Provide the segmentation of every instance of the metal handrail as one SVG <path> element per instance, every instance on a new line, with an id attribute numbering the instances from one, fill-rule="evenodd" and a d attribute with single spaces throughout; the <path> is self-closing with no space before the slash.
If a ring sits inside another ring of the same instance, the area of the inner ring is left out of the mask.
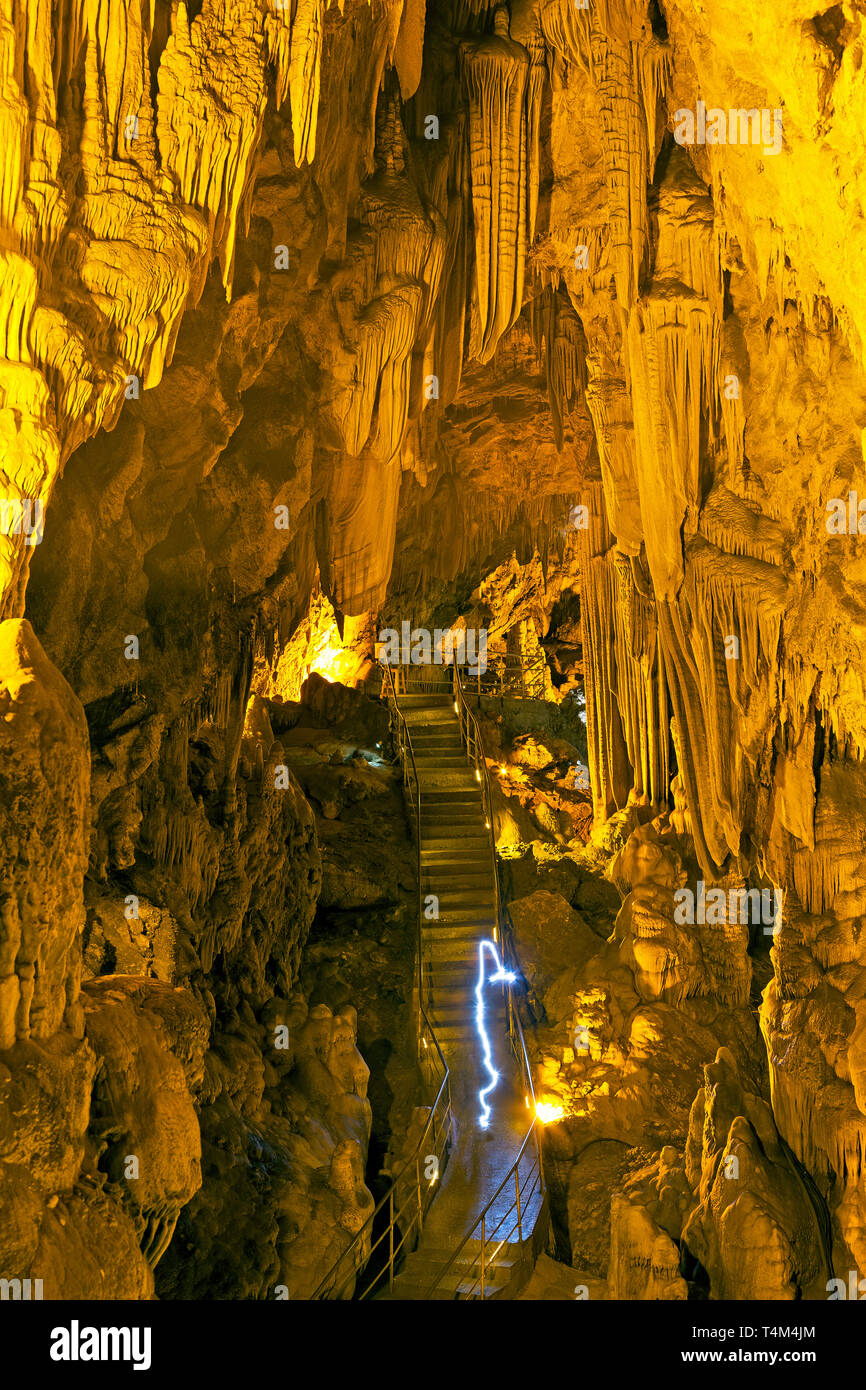
<path id="1" fill-rule="evenodd" d="M 479 725 L 466 700 L 459 665 L 455 663 L 453 669 L 453 682 L 454 702 L 460 725 L 460 734 L 469 758 L 474 764 L 476 776 L 482 787 L 482 802 L 487 826 L 494 891 L 496 929 L 494 933 L 494 940 L 498 940 L 498 928 L 501 916 L 501 902 L 495 844 L 495 833 L 492 796 L 488 770 Z"/>
<path id="2" fill-rule="evenodd" d="M 425 994 L 422 961 L 423 946 L 422 939 L 423 901 L 421 863 L 421 793 L 416 761 L 407 723 L 397 703 L 397 693 L 391 668 L 384 664 L 383 687 L 387 694 L 393 730 L 396 719 L 396 743 L 403 771 L 404 786 L 408 786 L 415 815 L 418 904 L 417 920 L 418 1060 L 431 1073 L 442 1076 L 424 1128 L 411 1154 L 392 1179 L 389 1187 L 350 1244 L 330 1269 L 311 1296 L 311 1301 L 326 1298 L 339 1298 L 370 1262 L 374 1253 L 388 1243 L 388 1259 L 359 1296 L 363 1299 L 370 1296 L 387 1272 L 389 1288 L 393 1288 L 396 1258 L 415 1234 L 416 1222 L 418 1235 L 445 1165 L 451 1137 L 452 1113 L 449 1069 L 424 1006 Z M 425 1177 L 426 1190 L 422 1190 L 421 1157 L 426 1147 L 425 1157 L 436 1157 L 436 1172 L 432 1179 Z M 376 1221 L 387 1205 L 389 1222 L 373 1241 Z M 405 1182 L 414 1165 L 414 1182 Z M 341 1278 L 339 1272 L 342 1265 L 348 1266 Z M 411 1208 L 411 1217 L 404 1223 L 404 1218 Z M 433 1144 L 429 1153 L 431 1129 Z M 395 1232 L 400 1234 L 395 1245 Z"/>

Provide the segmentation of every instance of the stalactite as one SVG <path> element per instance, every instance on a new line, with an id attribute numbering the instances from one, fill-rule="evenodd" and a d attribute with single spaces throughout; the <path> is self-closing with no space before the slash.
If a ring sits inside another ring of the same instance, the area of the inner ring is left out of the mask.
<path id="1" fill-rule="evenodd" d="M 507 9 L 500 7 L 495 11 L 495 34 L 462 47 L 463 69 L 469 105 L 469 142 L 475 253 L 474 321 L 469 354 L 482 362 L 490 361 L 500 337 L 512 327 L 522 309 L 526 253 L 527 223 L 526 90 L 531 60 L 525 48 L 508 37 Z"/>
<path id="2" fill-rule="evenodd" d="M 705 497 L 699 519 L 699 531 L 712 545 L 733 555 L 748 557 L 779 568 L 784 564 L 786 556 L 786 542 L 783 528 L 775 519 L 760 512 L 746 500 L 736 495 L 721 483 L 717 483 Z"/>
<path id="3" fill-rule="evenodd" d="M 434 323 L 434 311 L 446 256 L 447 229 L 436 208 L 426 211 L 405 172 L 404 136 L 396 93 L 381 101 L 377 130 L 378 173 L 362 191 L 361 208 L 364 222 L 372 233 L 362 266 L 361 292 L 367 297 L 353 325 L 357 366 L 345 391 L 340 409 L 340 427 L 348 452 L 356 457 L 368 443 L 376 416 L 372 447 L 377 457 L 388 464 L 397 456 L 404 439 L 409 413 L 413 348 L 425 353 Z"/>
<path id="4" fill-rule="evenodd" d="M 568 61 L 579 65 L 590 77 L 597 91 L 609 208 L 610 256 L 619 304 L 627 311 L 635 301 L 650 243 L 645 182 L 652 177 L 656 143 L 656 110 L 666 88 L 669 54 L 666 46 L 647 34 L 638 14 L 618 0 L 582 9 L 564 0 L 546 0 L 541 11 L 541 25 L 547 42 Z"/>
<path id="5" fill-rule="evenodd" d="M 544 42 L 540 30 L 535 30 L 528 46 L 530 65 L 526 93 L 527 192 L 527 222 L 528 244 L 532 245 L 535 237 L 540 181 L 540 147 L 542 98 L 547 79 Z"/>
<path id="6" fill-rule="evenodd" d="M 267 26 L 270 56 L 277 69 L 277 100 L 280 105 L 290 93 L 295 164 L 312 163 L 315 155 L 324 15 L 324 0 L 295 0 L 290 20 L 288 11 L 278 12 L 276 18 L 268 17 Z"/>
<path id="7" fill-rule="evenodd" d="M 578 532 L 581 573 L 581 612 L 583 632 L 584 670 L 589 767 L 595 816 L 603 820 L 625 806 L 633 782 L 615 696 L 616 684 L 614 621 L 616 598 L 614 577 L 605 554 L 612 541 L 605 522 L 601 484 L 593 482 L 580 503 L 588 508 L 590 526 Z"/>
<path id="8" fill-rule="evenodd" d="M 549 285 L 541 297 L 533 300 L 530 309 L 530 329 L 540 358 L 544 363 L 549 407 L 557 450 L 563 450 L 563 418 L 576 406 L 580 391 L 585 391 L 587 382 L 586 359 L 586 345 L 581 325 L 568 300 Z"/>
<path id="9" fill-rule="evenodd" d="M 603 480 L 605 503 L 609 525 L 622 552 L 633 556 L 639 553 L 643 537 L 635 463 L 634 427 L 630 395 L 624 379 L 610 371 L 610 362 L 596 354 L 590 354 L 587 359 L 589 378 L 586 391 L 586 399 L 595 427 Z"/>
<path id="10" fill-rule="evenodd" d="M 553 50 L 563 55 L 567 61 L 576 63 L 588 76 L 590 72 L 591 54 L 590 25 L 591 21 L 590 8 L 577 6 L 569 0 L 542 0 L 539 13 L 541 29 L 547 42 Z"/>
<path id="11" fill-rule="evenodd" d="M 636 463 L 649 566 L 658 597 L 673 598 L 682 579 L 681 527 L 685 518 L 697 515 L 701 502 L 701 424 L 714 421 L 719 413 L 722 293 L 720 250 L 715 232 L 712 205 L 683 152 L 676 150 L 670 158 L 664 181 L 656 193 L 659 233 L 652 279 L 629 317 L 628 346 L 636 435 Z"/>
<path id="12" fill-rule="evenodd" d="M 647 44 L 633 44 L 633 63 L 644 110 L 647 133 L 647 155 L 646 178 L 652 180 L 658 141 L 657 116 L 659 104 L 665 98 L 670 66 L 670 50 L 666 45 L 655 40 Z"/>
<path id="13" fill-rule="evenodd" d="M 178 7 L 178 21 L 160 60 L 157 132 L 161 162 L 177 179 L 183 202 L 203 210 L 208 220 L 210 244 L 220 257 L 226 296 L 230 296 L 239 223 L 263 123 L 266 97 L 263 17 L 242 0 L 207 0 L 201 16 L 189 26 L 182 0 Z M 205 20 L 211 19 L 220 26 L 217 41 Z"/>
<path id="14" fill-rule="evenodd" d="M 343 430 L 348 452 L 356 457 L 361 451 L 370 435 L 375 407 L 379 405 L 378 433 L 389 461 L 401 444 L 407 415 L 409 387 L 410 355 L 423 300 L 423 291 L 420 285 L 406 284 L 378 297 L 366 305 L 357 323 L 357 364 L 355 376 L 346 395 L 346 413 Z"/>
<path id="15" fill-rule="evenodd" d="M 611 558 L 616 577 L 616 602 L 614 620 L 616 663 L 616 696 L 628 756 L 634 772 L 633 795 L 638 801 L 664 805 L 668 795 L 668 714 L 657 650 L 657 623 L 654 604 L 644 599 L 635 586 L 632 567 L 627 557 L 619 551 L 614 551 Z"/>

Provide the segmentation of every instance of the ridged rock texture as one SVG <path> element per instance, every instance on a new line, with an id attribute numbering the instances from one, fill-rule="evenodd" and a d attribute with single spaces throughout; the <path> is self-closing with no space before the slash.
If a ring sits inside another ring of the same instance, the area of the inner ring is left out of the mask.
<path id="1" fill-rule="evenodd" d="M 594 844 L 623 900 L 603 934 L 557 916 L 575 951 L 547 1021 L 589 1031 L 589 1052 L 560 1077 L 571 1112 L 553 1162 L 576 1262 L 586 1204 L 580 1172 L 595 1163 L 611 1191 L 609 1285 L 614 1297 L 684 1297 L 676 1243 L 683 1240 L 719 1298 L 815 1296 L 830 1245 L 837 1269 L 866 1269 L 866 687 L 866 334 L 863 11 L 858 0 L 821 13 L 773 0 L 748 12 L 728 0 L 450 0 L 425 7 L 418 0 L 0 0 L 0 1243 L 0 1275 L 42 1277 L 50 1297 L 166 1297 L 307 1297 L 371 1209 L 364 1167 L 372 1120 L 354 1005 L 306 998 L 301 967 L 323 880 L 314 791 L 286 753 L 305 676 L 331 661 L 324 611 L 357 648 L 331 675 L 364 675 L 378 624 L 488 619 L 509 651 L 546 651 L 558 699 L 583 675 Z M 755 927 L 680 924 L 673 895 L 698 883 L 776 891 L 783 907 L 757 976 Z M 769 117 L 761 139 L 679 144 L 679 114 L 700 107 Z M 552 750 L 550 838 L 567 844 L 585 820 L 566 786 L 566 744 Z M 245 1169 L 247 1261 L 225 1245 L 238 1213 L 237 1168 Z M 520 791 L 508 799 L 515 839 L 540 816 L 539 799 Z M 680 1051 L 651 1105 L 614 1097 L 665 1068 Z M 749 1198 L 735 1213 L 721 1170 L 738 1156 Z M 332 846 L 325 845 L 326 901 L 350 895 Z M 623 1144 L 653 1150 L 641 1168 L 620 1163 Z M 821 1248 L 812 1202 L 830 1214 Z"/>

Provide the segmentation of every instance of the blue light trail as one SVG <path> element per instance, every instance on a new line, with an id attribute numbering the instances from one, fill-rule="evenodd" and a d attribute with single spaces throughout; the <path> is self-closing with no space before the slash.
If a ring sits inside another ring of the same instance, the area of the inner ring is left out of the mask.
<path id="1" fill-rule="evenodd" d="M 476 1025 L 482 1044 L 484 1064 L 491 1079 L 488 1085 L 479 1091 L 479 1101 L 481 1105 L 479 1124 L 482 1129 L 487 1129 L 490 1120 L 491 1110 L 485 1097 L 495 1088 L 499 1080 L 499 1074 L 493 1066 L 491 1045 L 484 1021 L 484 1006 L 483 991 L 485 983 L 513 983 L 516 979 L 514 972 L 505 970 L 494 944 L 489 940 L 484 940 L 479 943 L 479 974 L 475 990 L 476 1006 Z M 496 972 L 488 976 L 485 972 L 485 951 L 490 951 L 496 965 Z"/>

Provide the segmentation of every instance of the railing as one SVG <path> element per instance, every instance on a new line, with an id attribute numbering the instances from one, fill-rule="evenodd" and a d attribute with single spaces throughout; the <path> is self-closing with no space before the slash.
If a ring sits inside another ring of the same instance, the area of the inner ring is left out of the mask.
<path id="1" fill-rule="evenodd" d="M 463 686 L 477 696 L 502 696 L 539 699 L 545 699 L 547 680 L 547 665 L 543 654 L 531 659 L 518 654 L 488 654 L 486 668 L 483 672 L 478 664 L 461 663 L 462 680 Z"/>
<path id="2" fill-rule="evenodd" d="M 312 1294 L 312 1300 L 350 1298 L 360 1275 L 366 1276 L 359 1298 L 364 1299 L 379 1291 L 387 1277 L 388 1287 L 393 1288 L 397 1259 L 416 1245 L 427 1211 L 435 1195 L 446 1161 L 451 1138 L 452 1114 L 449 1070 L 424 1006 L 430 994 L 425 987 L 422 951 L 423 898 L 421 868 L 421 789 L 409 729 L 397 704 L 395 682 L 390 667 L 384 666 L 383 692 L 387 694 L 393 739 L 400 756 L 404 780 L 415 815 L 418 902 L 417 921 L 418 1061 L 429 1093 L 437 1087 L 424 1128 L 412 1152 L 356 1236 Z M 430 1158 L 435 1159 L 432 1175 L 427 1173 Z"/>
<path id="3" fill-rule="evenodd" d="M 537 1139 L 537 1121 L 534 1120 L 522 1143 L 517 1159 L 507 1175 L 447 1264 L 427 1291 L 425 1298 L 430 1299 L 445 1278 L 460 1267 L 461 1283 L 456 1298 L 463 1300 L 484 1297 L 491 1284 L 491 1274 L 495 1273 L 496 1261 L 503 1249 L 532 1235 L 535 1223 L 534 1216 L 525 1222 L 525 1213 L 535 1197 L 543 1195 L 544 1187 L 540 1145 Z M 514 1195 L 504 1213 L 497 1220 L 494 1208 L 510 1196 L 513 1187 Z M 478 1241 L 479 1249 L 470 1253 L 468 1248 L 473 1241 Z"/>
<path id="4" fill-rule="evenodd" d="M 461 739 L 465 747 L 468 759 L 473 766 L 476 778 L 481 783 L 483 809 L 488 833 L 490 861 L 495 897 L 495 919 L 497 927 L 494 931 L 494 939 L 498 942 L 498 925 L 501 920 L 501 903 L 495 843 L 495 827 L 492 795 L 488 770 L 479 725 L 466 700 L 461 669 L 456 663 L 453 668 L 453 685 L 454 707 L 459 719 Z"/>

